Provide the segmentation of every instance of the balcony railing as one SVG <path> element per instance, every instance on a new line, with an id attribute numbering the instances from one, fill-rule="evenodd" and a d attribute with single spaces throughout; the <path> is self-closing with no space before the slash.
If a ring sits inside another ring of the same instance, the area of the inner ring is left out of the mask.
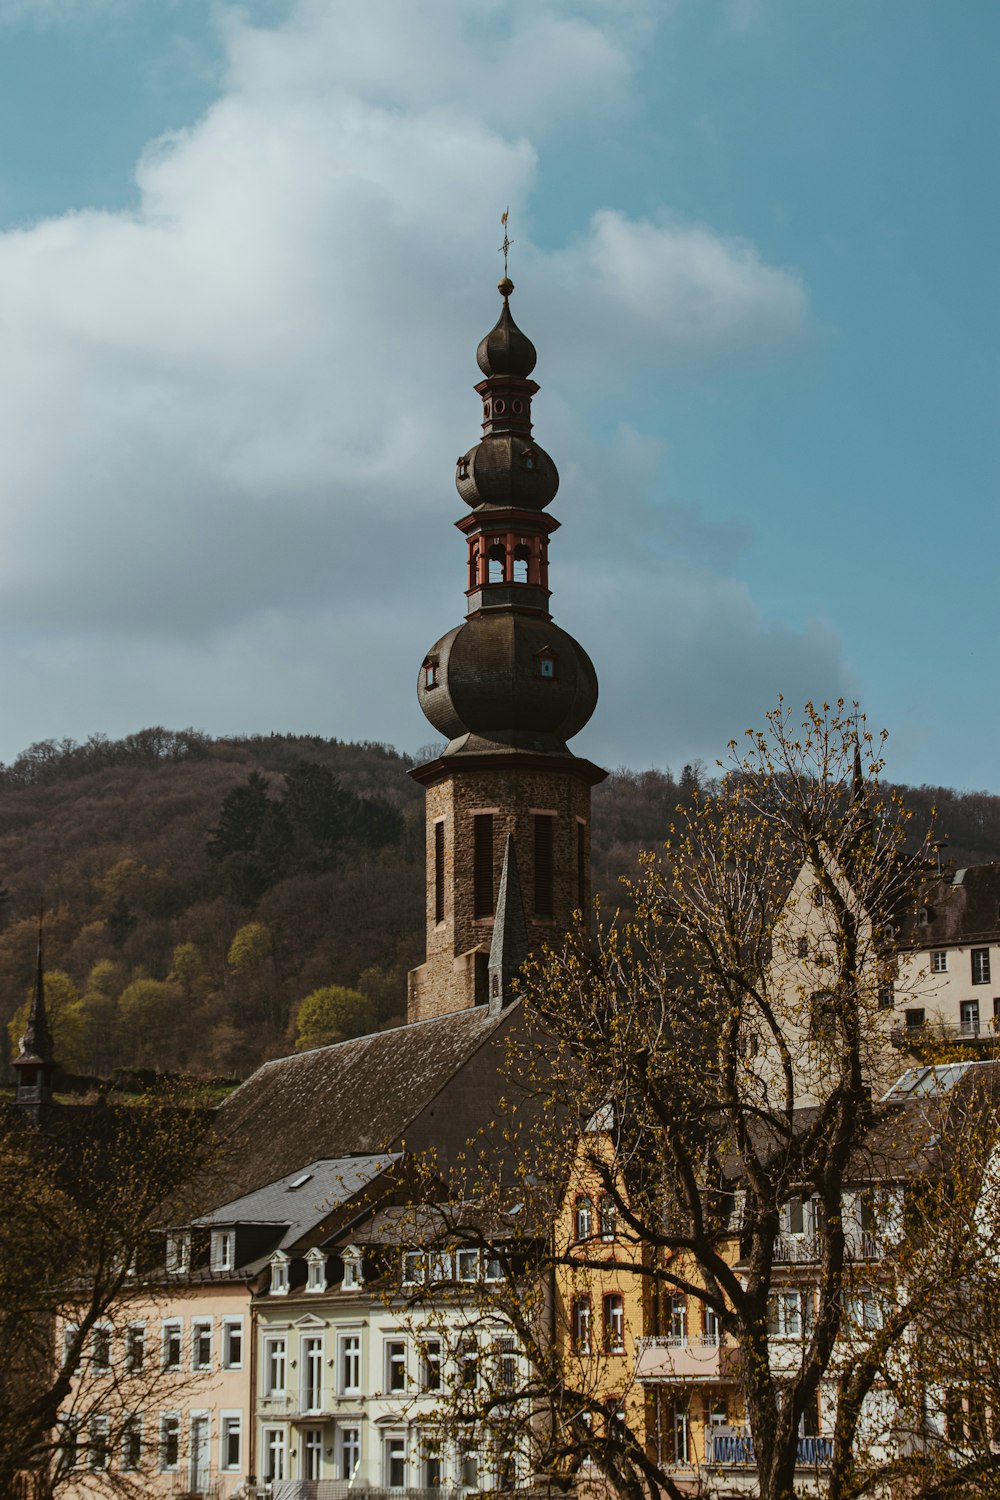
<path id="1" fill-rule="evenodd" d="M 228 1500 L 246 1485 L 244 1478 L 240 1473 L 221 1473 L 214 1469 L 200 1466 L 193 1472 L 189 1463 L 185 1462 L 178 1471 L 169 1475 L 169 1495 L 176 1496 L 197 1497 L 197 1500 Z M 168 1476 L 159 1476 L 164 1480 Z"/>
<path id="2" fill-rule="evenodd" d="M 755 1459 L 753 1440 L 749 1434 L 726 1434 L 709 1432 L 706 1436 L 706 1463 L 717 1467 L 749 1467 L 754 1465 Z M 832 1438 L 819 1436 L 807 1436 L 798 1439 L 796 1461 L 797 1468 L 820 1468 L 829 1466 L 832 1456 Z"/>
<path id="3" fill-rule="evenodd" d="M 980 1020 L 955 1023 L 939 1022 L 927 1022 L 918 1026 L 895 1027 L 890 1032 L 890 1043 L 898 1050 L 925 1046 L 937 1042 L 978 1043 L 994 1042 L 998 1039 L 997 1018 L 990 1018 L 985 1022 Z"/>
<path id="4" fill-rule="evenodd" d="M 333 1413 L 338 1407 L 353 1398 L 339 1394 L 331 1386 L 318 1389 L 258 1394 L 257 1407 L 259 1415 L 269 1417 L 320 1416 Z"/>
<path id="5" fill-rule="evenodd" d="M 254 1492 L 255 1500 L 354 1500 L 354 1497 L 363 1496 L 365 1500 L 469 1500 L 469 1491 L 445 1488 L 372 1488 L 344 1480 L 317 1480 L 293 1479 L 259 1484 Z"/>
<path id="6" fill-rule="evenodd" d="M 813 1263 L 820 1260 L 822 1252 L 821 1243 L 815 1236 L 807 1235 L 798 1236 L 790 1235 L 779 1235 L 774 1244 L 774 1263 Z"/>
<path id="7" fill-rule="evenodd" d="M 739 1351 L 734 1347 L 722 1344 L 718 1335 L 684 1336 L 669 1335 L 640 1338 L 636 1342 L 636 1379 L 647 1382 L 705 1380 L 716 1380 L 735 1376 Z"/>

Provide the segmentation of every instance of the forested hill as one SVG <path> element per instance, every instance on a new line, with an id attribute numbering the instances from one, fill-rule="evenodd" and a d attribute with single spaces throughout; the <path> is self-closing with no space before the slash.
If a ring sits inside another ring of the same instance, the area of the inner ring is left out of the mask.
<path id="1" fill-rule="evenodd" d="M 413 761 L 386 746 L 282 735 L 227 740 L 154 728 L 118 741 L 47 742 L 33 746 L 0 773 L 0 1020 L 8 1022 L 25 1003 L 34 969 L 38 906 L 45 905 L 47 990 L 60 1062 L 72 1072 L 105 1077 L 122 1068 L 157 1068 L 243 1076 L 263 1059 L 291 1050 L 297 1036 L 315 1042 L 395 1023 L 405 1014 L 405 971 L 423 960 L 423 793 L 405 773 Z M 672 811 L 698 781 L 699 770 L 686 767 L 676 780 L 668 771 L 616 772 L 594 794 L 593 881 L 608 908 L 626 901 L 618 877 L 635 871 L 637 852 L 660 844 Z M 905 792 L 920 824 L 936 802 L 950 858 L 959 865 L 1000 860 L 1000 797 L 923 787 Z M 303 998 L 334 986 L 349 992 L 326 998 L 298 1016 Z"/>

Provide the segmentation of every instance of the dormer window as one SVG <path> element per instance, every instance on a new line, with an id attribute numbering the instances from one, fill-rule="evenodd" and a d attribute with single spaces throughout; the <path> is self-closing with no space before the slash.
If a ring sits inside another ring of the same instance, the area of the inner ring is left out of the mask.
<path id="1" fill-rule="evenodd" d="M 308 1252 L 306 1257 L 307 1267 L 307 1279 L 306 1292 L 311 1293 L 317 1293 L 325 1291 L 327 1286 L 327 1255 L 317 1247 Z"/>
<path id="2" fill-rule="evenodd" d="M 438 658 L 429 656 L 423 662 L 424 684 L 425 689 L 430 689 L 438 686 Z"/>
<path id="3" fill-rule="evenodd" d="M 461 481 L 468 479 L 470 468 L 470 463 L 468 455 L 463 455 L 458 458 L 456 466 L 456 480 Z"/>
<path id="4" fill-rule="evenodd" d="M 230 1229 L 213 1232 L 211 1239 L 211 1267 L 213 1271 L 224 1272 L 232 1270 L 235 1264 L 235 1231 Z"/>
<path id="5" fill-rule="evenodd" d="M 171 1274 L 184 1274 L 190 1270 L 191 1236 L 187 1231 L 168 1235 L 166 1241 L 165 1267 L 167 1272 Z"/>
<path id="6" fill-rule="evenodd" d="M 289 1290 L 289 1257 L 279 1250 L 271 1259 L 271 1270 L 270 1291 L 271 1295 L 286 1295 Z"/>
<path id="7" fill-rule="evenodd" d="M 520 456 L 520 462 L 523 469 L 530 472 L 535 470 L 537 462 L 535 451 L 529 448 L 523 451 Z"/>
<path id="8" fill-rule="evenodd" d="M 537 675 L 546 679 L 556 679 L 556 655 L 547 648 L 536 654 Z"/>
<path id="9" fill-rule="evenodd" d="M 363 1260 L 361 1250 L 355 1246 L 348 1246 L 344 1252 L 344 1267 L 342 1283 L 342 1290 L 356 1289 L 362 1287 L 364 1279 L 363 1274 Z"/>

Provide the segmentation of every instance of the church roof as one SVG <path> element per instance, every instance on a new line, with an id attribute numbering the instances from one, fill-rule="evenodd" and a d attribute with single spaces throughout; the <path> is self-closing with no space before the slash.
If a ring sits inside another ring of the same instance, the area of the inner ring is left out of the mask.
<path id="1" fill-rule="evenodd" d="M 303 1164 L 361 1153 L 376 1154 L 403 1148 L 419 1151 L 433 1146 L 442 1165 L 456 1158 L 470 1137 L 494 1115 L 502 1090 L 503 1034 L 516 1007 L 494 1016 L 481 1006 L 279 1059 L 263 1065 L 218 1108 L 217 1126 L 230 1143 L 223 1188 L 230 1200 L 305 1169 Z M 217 1203 L 221 1194 L 217 1185 L 212 1199 Z"/>

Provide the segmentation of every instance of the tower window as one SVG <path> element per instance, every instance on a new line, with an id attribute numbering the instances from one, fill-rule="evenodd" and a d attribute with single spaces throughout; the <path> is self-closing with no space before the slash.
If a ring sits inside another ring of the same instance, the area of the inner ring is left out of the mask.
<path id="1" fill-rule="evenodd" d="M 488 580 L 491 584 L 504 582 L 506 573 L 506 549 L 501 545 L 495 545 L 490 548 L 488 555 Z"/>
<path id="2" fill-rule="evenodd" d="M 529 580 L 529 573 L 530 551 L 527 546 L 521 545 L 514 550 L 513 565 L 513 582 L 526 584 Z"/>
<path id="3" fill-rule="evenodd" d="M 576 827 L 576 906 L 583 912 L 585 908 L 586 898 L 586 826 L 583 822 L 578 820 Z"/>
<path id="4" fill-rule="evenodd" d="M 445 919 L 445 829 L 444 820 L 436 822 L 434 826 L 434 880 L 435 902 L 435 923 L 442 923 Z"/>
<path id="5" fill-rule="evenodd" d="M 456 472 L 456 476 L 459 481 L 469 478 L 469 457 L 466 455 L 460 457 L 457 461 Z"/>
<path id="6" fill-rule="evenodd" d="M 473 918 L 486 918 L 494 914 L 493 844 L 494 834 L 492 812 L 473 815 Z"/>
<path id="7" fill-rule="evenodd" d="M 556 659 L 554 654 L 547 648 L 537 654 L 536 659 L 538 676 L 549 679 L 554 679 L 556 674 L 555 669 Z"/>
<path id="8" fill-rule="evenodd" d="M 425 688 L 429 689 L 435 687 L 438 682 L 438 664 L 436 658 L 428 657 L 424 663 L 424 682 Z"/>
<path id="9" fill-rule="evenodd" d="M 554 908 L 553 875 L 554 817 L 547 814 L 535 814 L 534 819 L 534 915 L 541 917 L 552 917 Z"/>

